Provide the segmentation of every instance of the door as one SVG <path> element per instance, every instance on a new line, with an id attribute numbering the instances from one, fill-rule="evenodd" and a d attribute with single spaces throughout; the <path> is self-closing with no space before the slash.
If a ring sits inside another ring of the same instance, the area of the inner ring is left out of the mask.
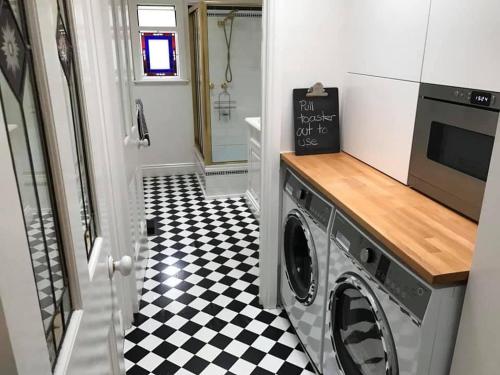
<path id="1" fill-rule="evenodd" d="M 122 169 L 111 168 L 111 172 L 116 185 L 116 191 L 122 199 L 115 200 L 115 205 L 124 221 L 118 228 L 120 232 L 119 236 L 125 240 L 123 246 L 129 254 L 133 257 L 135 266 L 135 281 L 127 283 L 128 295 L 133 301 L 132 308 L 134 313 L 138 311 L 148 252 L 143 191 L 142 171 L 139 156 L 140 149 L 148 144 L 140 141 L 136 109 L 131 89 L 133 73 L 131 65 L 131 53 L 128 17 L 128 8 L 126 0 L 115 0 L 99 1 L 92 2 L 91 10 L 94 20 L 95 36 L 100 41 L 96 44 L 99 51 L 97 58 L 101 66 L 100 73 L 101 84 L 106 86 L 105 94 L 108 105 L 108 144 L 114 154 L 114 164 L 123 165 Z M 126 326 L 130 326 L 130 321 L 126 321 Z M 147 118 L 147 107 L 144 114 Z"/>
<path id="2" fill-rule="evenodd" d="M 94 161 L 103 155 L 100 146 L 84 155 L 79 148 L 79 136 L 75 132 L 75 107 L 63 90 L 69 88 L 65 76 L 67 72 L 57 48 L 56 35 L 61 36 L 59 7 L 56 1 L 28 1 L 4 0 L 0 6 L 1 46 L 0 71 L 0 90 L 3 113 L 0 117 L 0 172 L 3 177 L 0 198 L 0 219 L 1 237 L 4 244 L 0 266 L 0 290 L 11 350 L 18 374 L 112 374 L 124 372 L 119 349 L 123 344 L 114 281 L 112 271 L 116 268 L 126 271 L 131 262 L 117 263 L 110 262 L 110 256 L 117 248 L 113 232 L 113 196 L 104 163 L 92 163 L 84 157 L 92 155 Z M 94 222 L 88 214 L 92 196 L 96 196 Z M 81 167 L 90 165 L 93 173 L 96 178 L 87 178 Z M 47 65 L 49 58 L 55 59 L 55 64 Z M 82 196 L 82 189 L 88 193 Z M 95 131 L 103 127 L 95 126 Z"/>
<path id="3" fill-rule="evenodd" d="M 353 273 L 347 273 L 339 277 L 331 294 L 329 304 L 330 337 L 338 364 L 343 374 L 356 375 L 398 375 L 398 364 L 393 337 L 386 317 L 374 294 L 362 278 Z"/>
<path id="4" fill-rule="evenodd" d="M 313 239 L 309 227 L 303 214 L 298 210 L 294 209 L 287 215 L 284 232 L 284 249 L 285 271 L 291 289 L 298 301 L 306 306 L 310 305 L 314 302 L 318 288 L 318 262 Z"/>
<path id="5" fill-rule="evenodd" d="M 133 79 L 132 56 L 130 40 L 130 31 L 127 0 L 113 0 L 111 4 L 114 38 L 115 55 L 117 78 L 118 78 L 116 90 L 121 94 L 120 107 L 123 114 L 123 142 L 122 151 L 124 155 L 128 207 L 130 214 L 130 221 L 129 225 L 131 236 L 131 243 L 135 263 L 136 289 L 132 293 L 137 301 L 134 305 L 134 312 L 138 312 L 138 302 L 141 294 L 148 253 L 143 185 L 143 181 L 140 157 L 140 149 L 149 146 L 149 142 L 141 138 L 138 108 L 133 99 L 132 89 Z M 147 118 L 147 109 L 142 106 L 143 116 Z"/>

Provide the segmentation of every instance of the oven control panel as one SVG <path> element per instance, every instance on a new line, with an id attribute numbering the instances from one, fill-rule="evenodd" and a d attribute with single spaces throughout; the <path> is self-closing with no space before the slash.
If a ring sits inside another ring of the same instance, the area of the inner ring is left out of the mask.
<path id="1" fill-rule="evenodd" d="M 420 96 L 425 98 L 438 100 L 452 103 L 470 105 L 478 107 L 482 107 L 500 110 L 500 98 L 499 100 L 500 93 L 496 92 L 482 90 L 449 86 L 422 83 L 420 89 Z"/>
<path id="2" fill-rule="evenodd" d="M 341 214 L 337 211 L 332 231 L 332 239 L 336 241 L 340 246 L 342 250 L 346 251 L 358 264 L 362 268 L 382 285 L 395 299 L 420 320 L 424 319 L 423 318 L 432 293 L 431 289 L 411 271 L 402 265 L 365 235 Z"/>

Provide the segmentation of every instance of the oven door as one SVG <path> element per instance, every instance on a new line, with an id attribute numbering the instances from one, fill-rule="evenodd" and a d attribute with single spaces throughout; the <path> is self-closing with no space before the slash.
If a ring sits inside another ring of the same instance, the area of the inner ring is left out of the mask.
<path id="1" fill-rule="evenodd" d="M 409 185 L 474 219 L 478 219 L 484 192 L 484 187 L 488 172 L 498 119 L 498 112 L 494 110 L 484 109 L 420 97 L 417 111 L 410 167 Z"/>

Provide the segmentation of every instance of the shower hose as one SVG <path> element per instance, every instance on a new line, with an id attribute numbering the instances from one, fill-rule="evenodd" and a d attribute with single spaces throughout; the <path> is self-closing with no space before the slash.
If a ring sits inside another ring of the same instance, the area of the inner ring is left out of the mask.
<path id="1" fill-rule="evenodd" d="M 225 79 L 227 83 L 228 83 L 232 82 L 233 78 L 232 70 L 231 65 L 231 54 L 230 50 L 232 37 L 233 29 L 234 16 L 230 18 L 229 32 L 229 36 L 227 30 L 226 23 L 224 23 L 224 33 L 227 49 L 227 63 L 225 73 Z"/>

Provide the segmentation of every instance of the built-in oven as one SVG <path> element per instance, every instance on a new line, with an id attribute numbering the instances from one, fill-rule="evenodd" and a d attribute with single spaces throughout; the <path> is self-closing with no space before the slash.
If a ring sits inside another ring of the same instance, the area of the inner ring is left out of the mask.
<path id="1" fill-rule="evenodd" d="M 408 185 L 472 219 L 478 221 L 494 143 L 500 108 L 500 93 L 422 83 L 420 88 L 412 147 Z"/>

